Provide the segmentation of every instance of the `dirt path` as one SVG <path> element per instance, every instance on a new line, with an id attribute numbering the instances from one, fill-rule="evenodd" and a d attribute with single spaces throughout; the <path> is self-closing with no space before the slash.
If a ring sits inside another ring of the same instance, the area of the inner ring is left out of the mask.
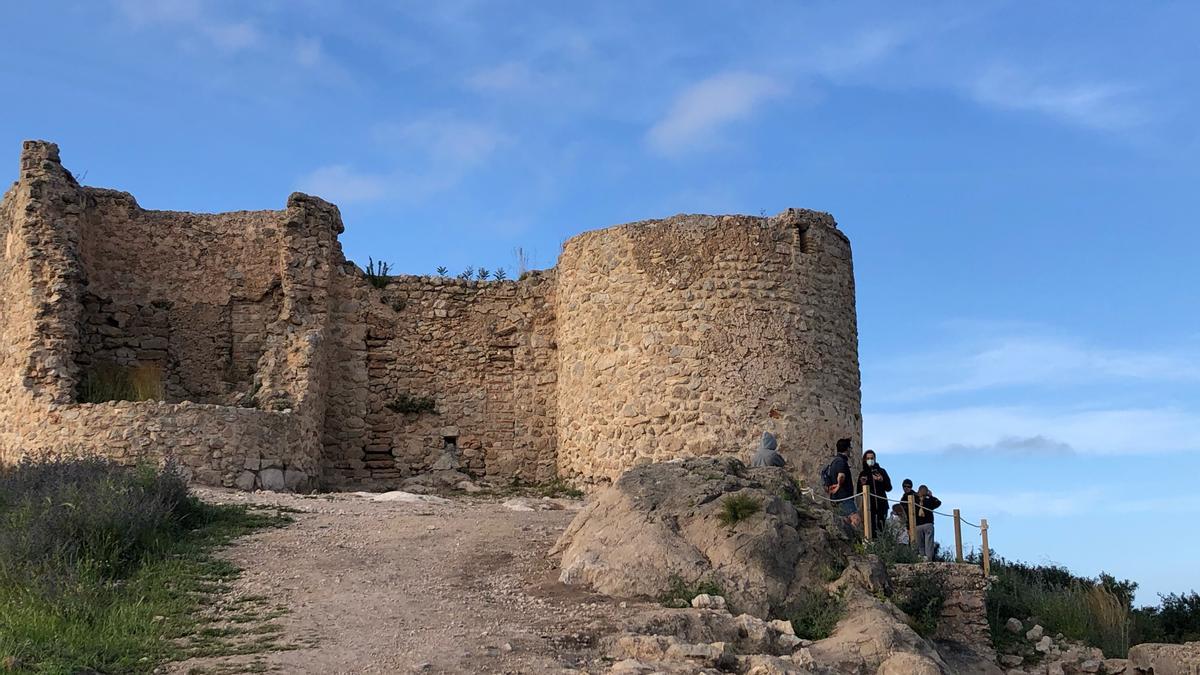
<path id="1" fill-rule="evenodd" d="M 273 671 L 291 673 L 556 673 L 602 669 L 595 647 L 596 637 L 611 631 L 640 607 L 566 588 L 557 582 L 553 562 L 544 555 L 575 513 L 569 510 L 513 511 L 490 499 L 460 498 L 445 504 L 377 502 L 353 494 L 311 497 L 265 493 L 252 494 L 206 489 L 200 495 L 211 501 L 273 505 L 296 510 L 294 524 L 241 539 L 224 554 L 246 571 L 234 584 L 234 596 L 267 598 L 272 605 L 284 605 L 289 612 L 274 621 L 284 629 L 281 640 L 298 648 L 253 655 L 192 660 L 167 667 L 171 673 Z"/>

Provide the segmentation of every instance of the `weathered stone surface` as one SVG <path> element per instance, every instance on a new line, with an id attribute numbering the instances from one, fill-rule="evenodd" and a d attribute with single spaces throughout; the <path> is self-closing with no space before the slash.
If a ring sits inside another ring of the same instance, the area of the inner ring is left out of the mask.
<path id="1" fill-rule="evenodd" d="M 259 474 L 259 478 L 261 486 L 264 490 L 275 491 L 282 491 L 286 489 L 286 484 L 283 471 L 275 468 L 263 469 Z"/>
<path id="2" fill-rule="evenodd" d="M 1194 675 L 1200 671 L 1200 642 L 1189 642 L 1181 645 L 1150 643 L 1136 645 L 1130 648 L 1128 656 L 1129 665 L 1141 671 L 1151 672 L 1155 675 Z"/>
<path id="3" fill-rule="evenodd" d="M 203 214 L 143 209 L 129 193 L 80 186 L 62 164 L 54 144 L 32 140 L 23 146 L 17 181 L 0 202 L 0 307 L 4 308 L 0 356 L 0 463 L 28 454 L 100 452 L 123 462 L 175 460 L 198 481 L 244 486 L 243 472 L 283 471 L 283 489 L 354 486 L 390 489 L 433 468 L 469 476 L 544 481 L 560 475 L 581 484 L 605 483 L 638 462 L 749 450 L 765 426 L 777 436 L 792 473 L 812 480 L 836 437 L 862 438 L 853 273 L 849 243 L 828 214 L 792 209 L 773 217 L 679 216 L 589 232 L 567 241 L 556 269 L 526 274 L 519 281 L 478 281 L 407 275 L 371 282 L 345 259 L 337 239 L 344 228 L 336 206 L 296 192 L 281 210 Z M 77 404 L 80 380 L 102 364 L 150 367 L 161 381 L 163 402 Z"/>
<path id="4" fill-rule="evenodd" d="M 574 585 L 585 585 L 607 595 L 619 597 L 658 596 L 667 590 L 675 577 L 692 584 L 705 578 L 718 584 L 733 610 L 766 617 L 772 611 L 783 615 L 798 594 L 821 583 L 821 575 L 829 568 L 838 568 L 847 535 L 830 512 L 804 503 L 784 470 L 776 468 L 748 468 L 736 459 L 705 457 L 636 467 L 625 473 L 614 485 L 599 492 L 572 522 L 550 554 L 562 554 L 560 581 Z M 725 500 L 732 496 L 757 502 L 760 510 L 729 526 L 719 519 Z"/>

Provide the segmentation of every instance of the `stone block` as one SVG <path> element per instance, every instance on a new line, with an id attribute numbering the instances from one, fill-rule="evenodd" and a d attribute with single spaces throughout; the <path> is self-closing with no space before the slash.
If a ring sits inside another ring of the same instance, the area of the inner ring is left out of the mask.
<path id="1" fill-rule="evenodd" d="M 266 468 L 259 472 L 259 478 L 262 489 L 272 491 L 281 492 L 286 490 L 287 486 L 284 477 L 284 471 L 278 468 Z"/>

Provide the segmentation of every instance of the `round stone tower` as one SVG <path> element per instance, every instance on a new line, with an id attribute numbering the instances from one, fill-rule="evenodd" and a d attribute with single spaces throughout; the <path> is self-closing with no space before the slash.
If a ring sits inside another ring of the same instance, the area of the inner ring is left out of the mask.
<path id="1" fill-rule="evenodd" d="M 764 430 L 777 434 L 781 452 L 797 476 L 813 483 L 839 437 L 851 437 L 860 449 L 861 411 L 854 285 L 850 244 L 829 214 L 792 208 L 772 218 L 694 215 L 628 224 L 578 235 L 566 243 L 558 264 L 557 337 L 559 360 L 557 391 L 557 445 L 559 474 L 588 483 L 612 479 L 636 463 L 699 455 L 738 453 L 747 459 Z"/>

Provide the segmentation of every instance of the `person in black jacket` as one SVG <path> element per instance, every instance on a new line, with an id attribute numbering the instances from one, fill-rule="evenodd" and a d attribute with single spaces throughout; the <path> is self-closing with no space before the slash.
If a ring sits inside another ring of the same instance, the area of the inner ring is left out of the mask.
<path id="1" fill-rule="evenodd" d="M 916 534 L 917 554 L 923 556 L 928 561 L 932 561 L 934 557 L 934 515 L 933 510 L 939 508 L 942 502 L 932 494 L 931 490 L 926 485 L 922 485 L 917 489 L 916 506 Z"/>
<path id="2" fill-rule="evenodd" d="M 891 491 L 893 487 L 888 474 L 877 462 L 875 451 L 868 449 L 863 455 L 863 462 L 858 481 L 860 494 L 863 486 L 868 486 L 872 497 L 870 506 L 871 524 L 871 529 L 874 536 L 882 532 L 889 510 L 887 498 L 887 493 Z"/>

